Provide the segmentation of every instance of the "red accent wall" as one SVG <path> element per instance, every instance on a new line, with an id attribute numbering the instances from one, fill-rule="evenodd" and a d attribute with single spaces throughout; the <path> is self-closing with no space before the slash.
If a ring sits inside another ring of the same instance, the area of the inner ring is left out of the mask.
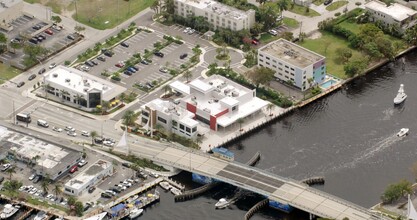
<path id="1" fill-rule="evenodd" d="M 193 105 L 189 103 L 187 103 L 186 107 L 188 111 L 189 111 L 195 114 L 197 109 L 196 106 Z"/>
<path id="2" fill-rule="evenodd" d="M 210 128 L 215 131 L 217 130 L 217 120 L 215 116 L 210 115 Z"/>
<path id="3" fill-rule="evenodd" d="M 214 116 L 217 118 L 229 112 L 229 109 L 225 109 L 224 111 L 220 112 Z"/>

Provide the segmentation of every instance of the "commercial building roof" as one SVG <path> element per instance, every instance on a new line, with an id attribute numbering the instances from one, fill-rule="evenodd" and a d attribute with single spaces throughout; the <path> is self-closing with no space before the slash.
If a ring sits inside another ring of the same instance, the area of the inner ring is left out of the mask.
<path id="1" fill-rule="evenodd" d="M 243 11 L 233 7 L 217 2 L 213 0 L 176 0 L 178 1 L 191 6 L 197 8 L 204 10 L 210 11 L 226 18 L 232 19 L 235 20 L 239 20 L 247 18 L 248 14 L 248 12 L 247 11 Z"/>
<path id="2" fill-rule="evenodd" d="M 254 96 L 251 100 L 239 106 L 239 108 L 237 112 L 233 114 L 226 114 L 218 118 L 217 119 L 217 124 L 218 124 L 223 127 L 226 127 L 232 124 L 238 120 L 238 119 L 247 117 L 255 112 L 260 110 L 265 107 L 270 103 Z"/>
<path id="3" fill-rule="evenodd" d="M 395 20 L 397 21 L 401 21 L 406 19 L 413 15 L 417 14 L 417 11 L 397 3 L 393 3 L 388 6 L 383 2 L 379 1 L 371 1 L 365 4 L 365 8 L 368 8 L 372 10 L 377 11 L 390 16 Z"/>
<path id="4" fill-rule="evenodd" d="M 296 44 L 281 38 L 281 39 L 272 42 L 260 48 L 259 51 L 284 61 L 300 68 L 304 68 L 321 60 L 326 58 L 325 57 L 307 49 Z"/>
<path id="5" fill-rule="evenodd" d="M 16 154 L 21 159 L 30 161 L 37 156 L 40 158 L 36 160 L 36 165 L 42 168 L 47 173 L 51 174 L 52 176 L 58 172 L 66 170 L 68 166 L 73 164 L 77 159 L 81 158 L 81 153 L 77 151 L 61 146 L 56 145 L 33 137 L 28 135 L 12 131 L 4 127 L 0 127 L 0 147 L 4 149 L 4 151 L 10 151 Z"/>
<path id="6" fill-rule="evenodd" d="M 103 160 L 98 160 L 97 162 L 93 164 L 85 170 L 80 173 L 65 184 L 66 187 L 70 187 L 74 189 L 78 189 L 82 188 L 85 184 L 89 182 L 93 179 L 104 170 L 108 168 L 112 165 L 110 162 Z"/>
<path id="7" fill-rule="evenodd" d="M 123 92 L 127 90 L 125 88 L 100 78 L 71 67 L 67 67 L 60 65 L 49 71 L 44 76 L 45 83 L 52 83 L 60 86 L 67 89 L 69 91 L 73 91 L 87 98 L 87 93 L 93 90 L 100 91 L 102 92 L 102 100 L 109 101 Z"/>
<path id="8" fill-rule="evenodd" d="M 0 1 L 0 13 L 17 4 L 22 2 L 24 0 L 4 0 Z"/>
<path id="9" fill-rule="evenodd" d="M 184 94 L 189 95 L 190 93 L 190 87 L 187 85 L 179 81 L 175 81 L 169 84 L 169 86 L 174 90 L 178 92 L 180 92 Z"/>

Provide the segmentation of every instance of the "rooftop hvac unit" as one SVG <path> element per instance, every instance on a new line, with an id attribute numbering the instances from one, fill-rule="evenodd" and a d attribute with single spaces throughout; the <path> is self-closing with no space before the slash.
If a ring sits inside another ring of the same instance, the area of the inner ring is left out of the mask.
<path id="1" fill-rule="evenodd" d="M 212 111 L 210 109 L 206 108 L 202 111 L 204 111 L 210 113 Z"/>
<path id="2" fill-rule="evenodd" d="M 58 73 L 54 73 L 51 75 L 55 78 L 58 77 Z"/>
<path id="3" fill-rule="evenodd" d="M 88 88 L 84 88 L 83 91 L 86 92 L 88 91 Z"/>
<path id="4" fill-rule="evenodd" d="M 224 94 L 227 94 L 231 91 L 229 89 L 225 89 L 224 92 Z"/>
<path id="5" fill-rule="evenodd" d="M 68 84 L 71 80 L 68 78 L 64 80 L 66 81 L 64 82 L 68 82 Z"/>
<path id="6" fill-rule="evenodd" d="M 105 85 L 103 85 L 102 89 L 105 90 L 107 90 L 109 88 Z"/>
<path id="7" fill-rule="evenodd" d="M 232 94 L 233 97 L 238 97 L 239 96 L 239 92 L 235 91 L 233 91 Z"/>

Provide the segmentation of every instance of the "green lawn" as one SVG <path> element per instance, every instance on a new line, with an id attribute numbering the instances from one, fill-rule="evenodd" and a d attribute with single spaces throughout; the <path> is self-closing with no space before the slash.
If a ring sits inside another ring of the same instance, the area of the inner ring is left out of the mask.
<path id="1" fill-rule="evenodd" d="M 342 38 L 333 35 L 322 31 L 322 36 L 317 39 L 306 39 L 304 42 L 300 43 L 300 45 L 326 57 L 326 63 L 327 73 L 335 76 L 339 78 L 345 79 L 349 77 L 345 75 L 343 68 L 343 63 L 338 62 L 335 52 L 337 48 L 348 48 L 348 42 Z M 352 50 L 353 54 L 352 59 L 359 58 L 365 56 L 360 51 Z M 326 47 L 322 45 L 328 45 L 325 53 Z"/>
<path id="2" fill-rule="evenodd" d="M 20 74 L 21 72 L 21 71 L 12 67 L 9 67 L 5 65 L 2 63 L 0 63 L 0 84 L 2 84 L 4 83 L 4 79 L 7 80 L 11 79 Z"/>
<path id="3" fill-rule="evenodd" d="M 154 0 L 136 0 L 138 1 L 131 0 L 127 1 L 123 0 L 78 0 L 76 4 L 77 4 L 78 13 L 73 15 L 73 18 L 82 23 L 101 30 L 110 28 L 114 27 L 145 9 L 151 6 Z M 70 4 L 73 8 L 71 9 L 75 9 L 75 4 Z"/>
<path id="4" fill-rule="evenodd" d="M 305 16 L 310 17 L 320 16 L 320 14 L 312 9 L 309 9 L 309 12 L 306 12 L 306 7 L 302 6 L 301 6 L 294 4 L 294 6 L 290 6 L 288 10 L 294 13 Z"/>
<path id="5" fill-rule="evenodd" d="M 290 18 L 284 17 L 283 19 L 283 23 L 287 26 L 291 28 L 297 28 L 299 26 L 299 22 L 297 20 Z"/>
<path id="6" fill-rule="evenodd" d="M 324 3 L 326 1 L 324 0 L 314 0 L 313 3 L 314 4 L 318 6 Z"/>
<path id="7" fill-rule="evenodd" d="M 279 36 L 274 36 L 268 33 L 263 33 L 262 35 L 261 33 L 260 41 L 262 44 L 266 44 L 275 40 L 279 39 L 281 37 Z"/>
<path id="8" fill-rule="evenodd" d="M 333 3 L 326 7 L 326 10 L 331 11 L 337 10 L 338 9 L 342 7 L 347 4 L 348 4 L 348 1 L 337 1 Z"/>

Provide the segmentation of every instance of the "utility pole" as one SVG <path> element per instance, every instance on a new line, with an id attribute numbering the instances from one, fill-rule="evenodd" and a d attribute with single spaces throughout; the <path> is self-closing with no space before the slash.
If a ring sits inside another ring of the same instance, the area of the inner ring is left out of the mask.
<path id="1" fill-rule="evenodd" d="M 300 38 L 302 30 L 302 20 L 300 23 L 300 27 L 299 36 L 298 37 Z"/>
<path id="2" fill-rule="evenodd" d="M 74 0 L 75 6 L 75 7 L 76 20 L 78 20 L 78 15 L 77 4 L 77 0 Z"/>
<path id="3" fill-rule="evenodd" d="M 15 110 L 14 99 L 12 103 L 13 103 L 13 117 L 12 115 L 13 119 L 13 123 L 16 124 L 16 115 Z"/>

